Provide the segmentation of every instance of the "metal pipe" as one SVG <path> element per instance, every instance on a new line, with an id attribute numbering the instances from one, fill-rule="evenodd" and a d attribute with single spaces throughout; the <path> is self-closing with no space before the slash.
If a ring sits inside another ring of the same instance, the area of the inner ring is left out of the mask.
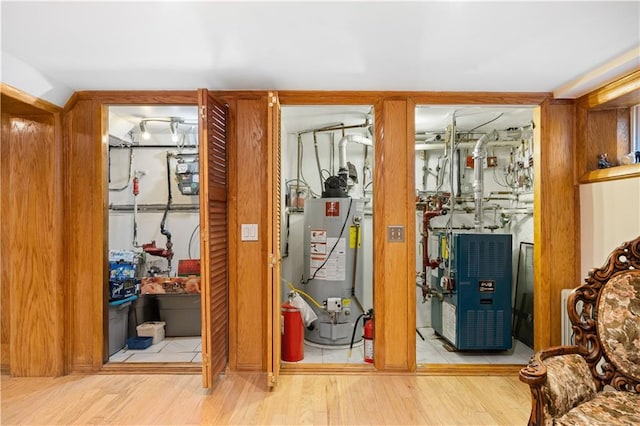
<path id="1" fill-rule="evenodd" d="M 298 135 L 297 152 L 296 178 L 296 197 L 298 196 L 299 192 L 300 179 L 301 167 L 301 146 L 302 142 L 301 135 Z M 296 206 L 294 207 L 298 208 L 299 207 L 299 203 L 296 199 Z M 290 200 L 291 205 L 293 205 L 293 200 Z"/>
<path id="2" fill-rule="evenodd" d="M 166 208 L 166 204 L 138 204 L 137 207 L 139 212 L 163 212 Z M 181 204 L 172 204 L 168 210 L 175 211 L 199 211 L 199 205 Z M 107 207 L 111 211 L 118 211 L 129 212 L 134 211 L 134 204 L 124 204 L 114 205 L 112 204 Z"/>
<path id="3" fill-rule="evenodd" d="M 320 185 L 320 190 L 323 191 L 324 189 L 324 183 L 322 175 L 322 170 L 320 162 L 318 148 L 316 132 L 314 132 L 313 135 L 314 147 L 316 163 L 319 175 Z"/>
<path id="4" fill-rule="evenodd" d="M 446 147 L 446 144 L 442 143 L 424 143 L 420 144 L 415 144 L 415 151 L 421 151 L 440 150 Z M 498 140 L 494 142 L 490 142 L 488 145 L 492 147 L 512 147 L 521 145 L 521 141 L 502 140 Z M 476 144 L 476 142 L 461 142 L 457 144 L 457 149 L 466 149 L 473 148 Z"/>
<path id="5" fill-rule="evenodd" d="M 348 125 L 346 126 L 342 124 L 338 125 L 331 126 L 319 128 L 305 130 L 297 133 L 301 135 L 311 133 L 327 132 L 341 130 L 361 128 L 365 128 L 370 124 L 365 121 L 365 123 L 354 125 Z"/>
<path id="6" fill-rule="evenodd" d="M 493 130 L 493 131 L 483 136 L 477 141 L 473 151 L 474 167 L 474 181 L 473 185 L 474 191 L 475 209 L 474 226 L 476 232 L 482 232 L 484 218 L 482 208 L 484 187 L 483 178 L 484 171 L 482 162 L 486 155 L 486 144 L 491 140 L 497 140 L 499 136 L 497 131 Z"/>
<path id="7" fill-rule="evenodd" d="M 168 270 L 171 271 L 171 262 L 173 255 L 172 247 L 173 245 L 172 240 L 172 235 L 166 227 L 166 221 L 167 217 L 172 201 L 171 180 L 170 159 L 173 155 L 169 152 L 167 152 L 166 159 L 167 175 L 167 179 L 168 195 L 166 207 L 161 221 L 160 228 L 161 234 L 166 237 L 166 248 L 167 254 L 166 258 L 168 263 Z"/>
<path id="8" fill-rule="evenodd" d="M 153 145 L 147 144 L 149 145 L 129 145 L 125 146 L 115 145 L 110 145 L 108 149 L 125 149 L 129 148 L 140 149 L 144 148 L 151 149 L 165 149 L 169 148 L 184 149 L 196 149 L 199 147 L 196 145 L 185 145 L 183 146 L 166 144 L 166 145 L 155 144 Z M 180 155 L 197 155 L 197 151 L 193 153 L 185 154 Z"/>
<path id="9" fill-rule="evenodd" d="M 502 214 L 508 215 L 519 214 L 533 214 L 533 208 L 531 207 L 521 207 L 517 208 L 506 208 L 498 209 L 498 212 Z"/>
<path id="10" fill-rule="evenodd" d="M 127 147 L 129 150 L 129 161 L 128 174 L 126 182 L 123 186 L 114 188 L 114 187 L 109 186 L 108 191 L 115 191 L 119 192 L 124 190 L 128 188 L 130 184 L 131 180 L 133 163 L 133 150 L 131 144 Z M 111 180 L 111 159 L 109 154 L 109 183 Z M 109 146 L 109 151 L 114 147 Z"/>

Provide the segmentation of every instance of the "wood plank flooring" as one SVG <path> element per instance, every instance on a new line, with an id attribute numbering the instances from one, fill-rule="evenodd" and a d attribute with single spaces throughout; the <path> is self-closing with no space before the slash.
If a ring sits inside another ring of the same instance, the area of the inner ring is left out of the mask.
<path id="1" fill-rule="evenodd" d="M 75 375 L 56 378 L 14 378 L 2 375 L 0 424 L 5 425 L 23 424 L 28 425 L 184 425 L 197 424 L 220 425 L 526 425 L 530 409 L 530 397 L 528 387 L 518 381 L 517 376 L 439 376 L 364 374 L 355 375 L 301 374 L 280 376 L 277 388 L 270 392 L 266 387 L 266 378 L 263 374 L 229 373 L 220 377 L 213 390 L 202 389 L 200 375 Z"/>

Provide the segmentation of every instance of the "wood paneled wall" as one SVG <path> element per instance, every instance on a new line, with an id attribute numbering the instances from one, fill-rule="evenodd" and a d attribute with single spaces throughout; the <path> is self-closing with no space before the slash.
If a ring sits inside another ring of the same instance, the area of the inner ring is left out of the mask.
<path id="1" fill-rule="evenodd" d="M 8 368 L 12 376 L 58 376 L 65 373 L 64 356 L 65 333 L 64 322 L 63 260 L 62 153 L 61 115 L 59 109 L 49 105 L 42 109 L 28 98 L 8 98 L 4 84 L 2 90 L 2 147 L 1 151 L 2 187 L 2 223 L 0 227 L 2 246 L 2 329 L 3 363 L 8 362 Z"/>
<path id="2" fill-rule="evenodd" d="M 415 153 L 413 149 L 415 129 L 415 106 L 410 99 L 390 99 L 379 100 L 375 105 L 376 129 L 374 183 L 375 193 L 374 220 L 374 302 L 375 333 L 374 362 L 377 369 L 389 371 L 411 371 L 415 369 L 415 320 L 416 312 L 415 289 L 415 246 L 414 242 L 415 228 Z M 390 225 L 399 225 L 405 227 L 405 242 L 388 242 L 386 228 Z"/>
<path id="3" fill-rule="evenodd" d="M 106 254 L 107 236 L 105 232 L 108 218 L 106 211 L 105 148 L 101 140 L 100 104 L 90 99 L 77 99 L 65 112 L 65 196 L 66 272 L 68 302 L 68 351 L 67 358 L 69 371 L 84 372 L 99 371 L 105 359 L 102 348 L 108 347 L 108 312 L 102 308 L 106 295 Z"/>
<path id="4" fill-rule="evenodd" d="M 543 102 L 534 121 L 538 123 L 536 140 L 541 144 L 534 148 L 535 183 L 534 188 L 534 264 L 535 287 L 534 298 L 534 346 L 536 350 L 553 345 L 560 344 L 561 337 L 560 320 L 560 298 L 562 289 L 576 287 L 580 282 L 578 277 L 580 253 L 579 236 L 579 198 L 573 170 L 575 105 L 574 101 L 558 101 L 548 100 Z"/>
<path id="5" fill-rule="evenodd" d="M 9 192 L 10 188 L 9 181 L 11 144 L 8 142 L 10 138 L 10 128 L 11 122 L 9 114 L 2 113 L 1 117 L 0 168 L 0 211 L 3 212 L 0 216 L 0 307 L 3 307 L 0 311 L 0 368 L 3 373 L 8 373 L 10 368 L 10 314 L 11 310 L 10 291 L 10 257 L 7 255 L 11 249 L 9 245 L 9 216 L 4 213 L 5 209 L 8 209 L 9 203 Z"/>
<path id="6" fill-rule="evenodd" d="M 111 93 L 87 92 L 76 96 L 66 107 L 64 125 L 65 135 L 64 162 L 54 159 L 53 164 L 64 164 L 64 225 L 57 241 L 65 241 L 66 250 L 60 267 L 65 270 L 63 295 L 67 304 L 65 324 L 67 349 L 67 369 L 71 372 L 99 372 L 106 355 L 107 312 L 104 308 L 106 286 L 106 148 L 101 139 L 104 126 L 102 107 L 109 103 L 169 103 L 184 104 L 197 102 L 196 93 L 142 95 L 135 92 Z M 367 93 L 338 96 L 339 102 L 330 94 L 318 94 L 321 103 L 347 103 L 374 104 L 376 117 L 376 181 L 374 298 L 376 319 L 376 369 L 388 371 L 414 371 L 415 365 L 415 291 L 413 286 L 415 249 L 412 242 L 414 231 L 414 158 L 409 146 L 413 142 L 414 98 L 422 104 L 450 103 L 474 97 L 470 95 L 415 94 L 411 96 Z M 229 293 L 230 306 L 229 367 L 233 370 L 264 371 L 266 367 L 267 329 L 266 288 L 268 270 L 267 193 L 268 146 L 267 142 L 268 98 L 266 92 L 219 92 L 219 96 L 229 105 Z M 575 286 L 579 248 L 576 221 L 577 201 L 572 157 L 574 112 L 573 103 L 546 100 L 540 108 L 539 146 L 536 147 L 536 211 L 535 215 L 536 269 L 536 348 L 559 341 L 559 311 L 559 289 Z M 511 97 L 500 94 L 484 99 L 487 103 L 534 104 L 544 95 Z M 386 225 L 405 225 L 406 243 L 386 242 Z M 259 228 L 259 241 L 239 241 L 242 223 L 257 223 Z M 309 93 L 297 100 L 295 92 L 281 94 L 281 99 L 304 103 Z M 65 317 L 59 311 L 53 318 Z"/>
<path id="7" fill-rule="evenodd" d="M 229 322 L 230 326 L 229 345 L 229 366 L 232 370 L 249 371 L 264 371 L 266 367 L 266 350 L 267 320 L 266 316 L 268 239 L 267 230 L 267 172 L 268 166 L 267 137 L 268 99 L 266 92 L 262 94 L 242 94 L 230 95 L 224 98 L 229 107 L 228 143 L 229 197 L 229 292 L 230 303 Z M 240 241 L 241 224 L 258 224 L 259 241 Z"/>

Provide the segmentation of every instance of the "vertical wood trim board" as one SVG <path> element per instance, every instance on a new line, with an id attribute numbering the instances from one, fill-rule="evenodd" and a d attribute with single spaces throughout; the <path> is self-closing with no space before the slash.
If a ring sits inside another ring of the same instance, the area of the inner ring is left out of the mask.
<path id="1" fill-rule="evenodd" d="M 9 214 L 3 213 L 0 217 L 0 306 L 2 306 L 0 313 L 0 367 L 3 373 L 8 373 L 10 368 L 10 315 L 11 310 L 10 271 L 11 260 L 9 255 L 11 250 L 9 243 L 10 239 L 11 228 L 9 225 Z M 9 114 L 3 112 L 1 116 L 1 125 L 0 162 L 0 211 L 7 213 L 10 205 L 9 194 L 10 187 L 9 180 L 9 172 L 11 167 L 10 118 Z"/>
<path id="2" fill-rule="evenodd" d="M 374 360 L 377 369 L 392 371 L 407 371 L 415 361 L 415 354 L 409 355 L 410 338 L 408 333 L 415 334 L 415 322 L 407 329 L 408 324 L 415 313 L 415 302 L 412 306 L 410 293 L 416 294 L 413 286 L 408 290 L 412 279 L 414 266 L 408 267 L 410 251 L 408 247 L 413 244 L 412 231 L 415 225 L 411 225 L 414 207 L 409 200 L 413 200 L 413 184 L 412 180 L 414 163 L 413 156 L 408 153 L 410 140 L 414 137 L 409 135 L 409 128 L 413 127 L 413 110 L 410 114 L 407 100 L 386 99 L 376 104 L 375 184 L 374 227 L 374 264 L 378 266 L 375 271 L 374 298 L 376 331 L 375 335 Z M 403 225 L 405 229 L 405 242 L 388 242 L 386 238 L 388 225 Z"/>
<path id="3" fill-rule="evenodd" d="M 535 170 L 534 221 L 534 269 L 537 282 L 534 297 L 534 346 L 536 350 L 553 345 L 560 344 L 561 337 L 560 322 L 560 307 L 558 302 L 562 288 L 572 288 L 580 283 L 577 275 L 579 259 L 579 203 L 577 187 L 575 184 L 573 168 L 575 105 L 573 101 L 545 101 L 540 108 L 540 146 L 536 147 L 534 163 Z"/>
<path id="4" fill-rule="evenodd" d="M 229 213 L 235 216 L 235 225 L 228 231 L 235 236 L 230 239 L 230 251 L 235 258 L 231 299 L 236 308 L 230 312 L 235 316 L 229 319 L 233 329 L 230 337 L 236 340 L 229 346 L 236 352 L 229 358 L 234 364 L 229 367 L 236 370 L 265 371 L 266 363 L 264 346 L 266 342 L 266 315 L 265 302 L 267 294 L 266 282 L 267 236 L 266 212 L 267 204 L 266 179 L 267 155 L 267 108 L 266 95 L 258 98 L 238 99 L 235 103 L 235 129 L 236 133 L 234 159 L 236 184 L 232 189 L 236 197 L 233 204 L 235 211 Z M 241 241 L 239 237 L 242 224 L 258 224 L 259 241 Z"/>
<path id="5" fill-rule="evenodd" d="M 66 150 L 65 177 L 65 235 L 67 251 L 67 270 L 69 305 L 66 325 L 68 332 L 68 362 L 70 372 L 86 372 L 97 371 L 101 368 L 104 358 L 104 302 L 105 281 L 104 266 L 105 258 L 104 247 L 106 237 L 104 187 L 102 177 L 104 166 L 102 162 L 101 144 L 96 141 L 100 134 L 100 121 L 96 115 L 99 111 L 91 100 L 80 100 L 66 113 L 65 120 Z"/>

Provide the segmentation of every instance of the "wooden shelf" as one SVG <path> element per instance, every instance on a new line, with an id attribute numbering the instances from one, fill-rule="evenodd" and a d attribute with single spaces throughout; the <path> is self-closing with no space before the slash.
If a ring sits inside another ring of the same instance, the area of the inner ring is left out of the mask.
<path id="1" fill-rule="evenodd" d="M 632 132 L 632 125 L 631 108 L 640 103 L 640 69 L 631 73 L 592 92 L 578 99 L 576 106 L 576 152 L 575 175 L 579 183 L 587 183 L 621 179 L 635 177 L 640 175 L 640 165 L 636 164 L 616 166 L 608 169 L 596 169 L 598 157 L 606 152 L 613 163 L 621 164 L 623 157 L 633 150 L 634 143 Z"/>
<path id="2" fill-rule="evenodd" d="M 640 164 L 632 164 L 628 165 L 622 165 L 604 169 L 600 169 L 588 172 L 581 176 L 579 183 L 583 184 L 623 179 L 636 177 L 640 177 Z"/>

